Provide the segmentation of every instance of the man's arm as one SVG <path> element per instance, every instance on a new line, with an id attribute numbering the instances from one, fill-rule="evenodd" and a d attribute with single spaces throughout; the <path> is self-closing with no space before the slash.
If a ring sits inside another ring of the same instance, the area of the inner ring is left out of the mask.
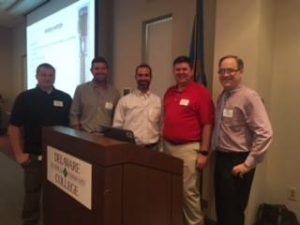
<path id="1" fill-rule="evenodd" d="M 204 90 L 201 96 L 200 107 L 199 106 L 200 121 L 201 119 L 203 125 L 202 129 L 201 146 L 200 152 L 197 158 L 197 161 L 196 166 L 198 169 L 202 169 L 207 165 L 208 157 L 208 152 L 210 148 L 211 137 L 212 133 L 214 118 L 214 105 L 211 97 L 207 89 L 204 89 Z"/>
<path id="2" fill-rule="evenodd" d="M 116 108 L 115 109 L 113 121 L 113 127 L 115 127 L 122 128 L 124 124 L 125 120 L 125 109 L 123 103 L 124 105 L 124 99 L 121 98 L 117 104 Z"/>
<path id="3" fill-rule="evenodd" d="M 199 169 L 203 169 L 207 164 L 208 153 L 210 145 L 211 136 L 212 132 L 212 126 L 211 124 L 207 124 L 203 126 L 201 143 L 201 147 L 200 152 L 197 158 L 197 162 L 196 167 Z"/>
<path id="4" fill-rule="evenodd" d="M 82 128 L 80 122 L 81 107 L 80 98 L 80 91 L 78 87 L 77 87 L 75 91 L 74 98 L 71 105 L 69 117 L 70 126 L 75 129 L 81 130 Z"/>
<path id="5" fill-rule="evenodd" d="M 21 128 L 10 124 L 8 128 L 8 133 L 11 144 L 14 154 L 16 160 L 19 165 L 25 166 L 29 164 L 30 162 L 29 154 L 28 153 L 24 153 L 23 146 L 22 136 L 22 132 Z"/>
<path id="6" fill-rule="evenodd" d="M 270 121 L 268 116 L 264 105 L 259 95 L 255 94 L 251 95 L 249 99 L 249 104 L 246 112 L 249 119 L 248 125 L 249 129 L 253 132 L 253 137 L 252 146 L 249 154 L 244 163 L 242 163 L 236 166 L 232 169 L 233 174 L 238 175 L 241 177 L 252 169 L 255 168 L 258 163 L 262 161 L 266 153 L 267 149 L 271 143 L 273 133 Z"/>

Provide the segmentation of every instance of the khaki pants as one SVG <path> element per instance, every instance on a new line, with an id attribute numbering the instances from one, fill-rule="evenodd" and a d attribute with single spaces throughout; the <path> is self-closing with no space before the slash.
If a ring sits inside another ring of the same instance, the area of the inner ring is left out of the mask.
<path id="1" fill-rule="evenodd" d="M 195 142 L 186 144 L 176 145 L 172 144 L 166 141 L 164 143 L 164 152 L 168 154 L 181 159 L 184 161 L 183 180 L 183 193 L 184 201 L 183 212 L 184 218 L 183 225 L 203 225 L 204 221 L 203 214 L 201 209 L 200 194 L 199 183 L 200 185 L 200 177 L 199 170 L 196 169 L 196 160 L 198 153 L 200 149 L 200 142 Z"/>

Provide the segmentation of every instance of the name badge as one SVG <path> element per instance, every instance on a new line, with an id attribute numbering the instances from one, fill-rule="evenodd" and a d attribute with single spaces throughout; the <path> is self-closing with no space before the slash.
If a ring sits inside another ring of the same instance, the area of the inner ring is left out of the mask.
<path id="1" fill-rule="evenodd" d="M 58 100 L 54 100 L 53 102 L 53 106 L 58 107 L 63 107 L 64 106 L 63 101 Z"/>
<path id="2" fill-rule="evenodd" d="M 186 106 L 190 105 L 189 104 L 189 99 L 181 99 L 179 103 L 179 105 Z"/>
<path id="3" fill-rule="evenodd" d="M 105 109 L 112 110 L 113 108 L 113 103 L 109 102 L 106 102 L 105 105 Z"/>
<path id="4" fill-rule="evenodd" d="M 225 117 L 232 118 L 233 116 L 233 109 L 224 109 L 223 112 L 223 116 Z"/>

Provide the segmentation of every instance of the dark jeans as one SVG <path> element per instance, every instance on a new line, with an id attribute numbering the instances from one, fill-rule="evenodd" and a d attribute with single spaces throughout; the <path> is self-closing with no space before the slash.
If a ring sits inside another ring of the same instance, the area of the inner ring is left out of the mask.
<path id="1" fill-rule="evenodd" d="M 248 201 L 252 183 L 255 171 L 255 168 L 241 178 L 232 174 L 232 168 L 236 165 L 244 162 L 248 154 L 243 153 L 239 154 L 233 153 L 226 153 L 216 152 L 216 161 L 214 178 L 215 180 L 215 191 L 216 211 L 217 215 L 218 225 L 244 225 L 245 218 L 244 214 Z"/>
<path id="2" fill-rule="evenodd" d="M 24 183 L 25 193 L 23 210 L 22 215 L 23 225 L 37 225 L 39 221 L 40 215 L 41 190 L 42 188 L 42 161 L 38 160 L 37 156 L 30 156 L 32 161 L 29 165 L 24 167 Z"/>

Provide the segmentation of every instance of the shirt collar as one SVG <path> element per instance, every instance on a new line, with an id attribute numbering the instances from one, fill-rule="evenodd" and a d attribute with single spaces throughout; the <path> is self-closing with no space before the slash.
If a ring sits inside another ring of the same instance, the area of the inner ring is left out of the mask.
<path id="1" fill-rule="evenodd" d="M 230 96 L 241 90 L 241 89 L 245 86 L 241 84 L 239 85 L 234 89 L 230 90 L 224 90 L 223 89 L 222 94 L 228 94 L 226 95 Z"/>
<path id="2" fill-rule="evenodd" d="M 42 90 L 37 84 L 36 88 L 37 90 L 44 93 L 49 94 L 53 93 L 55 90 L 54 86 L 50 91 L 46 91 Z"/>
<path id="3" fill-rule="evenodd" d="M 95 88 L 103 88 L 101 85 L 101 87 L 97 85 L 97 82 L 96 84 L 95 80 L 94 78 L 91 82 L 92 87 Z M 107 89 L 109 85 L 108 84 L 106 81 L 105 89 Z"/>
<path id="4" fill-rule="evenodd" d="M 186 91 L 187 90 L 196 83 L 193 81 L 192 81 L 186 85 L 183 89 L 179 91 L 178 89 L 178 85 L 177 83 L 174 87 L 174 91 L 181 93 Z"/>
<path id="5" fill-rule="evenodd" d="M 143 96 L 148 97 L 151 93 L 149 89 L 146 93 L 141 92 L 139 89 L 136 89 L 132 92 L 135 94 L 139 96 Z"/>

